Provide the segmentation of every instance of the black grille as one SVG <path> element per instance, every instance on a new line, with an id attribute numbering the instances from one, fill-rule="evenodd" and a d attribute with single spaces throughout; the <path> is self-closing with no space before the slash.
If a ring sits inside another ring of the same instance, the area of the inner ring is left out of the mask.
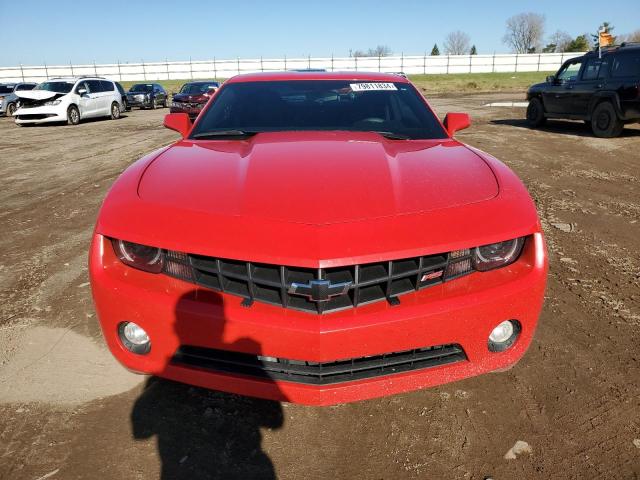
<path id="1" fill-rule="evenodd" d="M 308 312 L 321 314 L 359 306 L 386 299 L 392 304 L 397 303 L 399 295 L 422 289 L 471 272 L 469 249 L 455 252 L 350 266 L 317 269 L 257 263 L 166 251 L 164 273 L 208 288 L 243 297 L 247 306 L 256 301 Z M 288 293 L 292 283 L 307 284 L 313 280 L 326 280 L 334 284 L 351 282 L 346 294 L 333 297 L 326 301 L 313 301 L 303 296 Z"/>
<path id="2" fill-rule="evenodd" d="M 50 117 L 57 116 L 54 114 L 22 114 L 16 116 L 18 120 L 37 120 L 44 119 Z"/>
<path id="3" fill-rule="evenodd" d="M 171 360 L 171 364 L 182 365 L 215 371 L 315 385 L 323 385 L 339 383 L 423 369 L 467 360 L 465 352 L 460 345 L 451 344 L 371 356 L 321 363 L 260 356 L 242 353 L 191 346 L 181 346 Z"/>

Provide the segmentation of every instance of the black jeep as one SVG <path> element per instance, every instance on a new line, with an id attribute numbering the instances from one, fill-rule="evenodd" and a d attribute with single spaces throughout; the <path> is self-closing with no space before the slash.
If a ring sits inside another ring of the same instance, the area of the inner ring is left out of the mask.
<path id="1" fill-rule="evenodd" d="M 600 54 L 596 51 L 566 61 L 555 75 L 547 77 L 547 82 L 530 86 L 527 96 L 529 103 L 526 114 L 527 123 L 533 128 L 544 124 L 547 118 L 560 118 L 585 121 L 591 127 L 594 134 L 599 137 L 614 137 L 619 135 L 626 123 L 640 122 L 640 44 L 623 43 L 621 46 L 606 48 Z"/>

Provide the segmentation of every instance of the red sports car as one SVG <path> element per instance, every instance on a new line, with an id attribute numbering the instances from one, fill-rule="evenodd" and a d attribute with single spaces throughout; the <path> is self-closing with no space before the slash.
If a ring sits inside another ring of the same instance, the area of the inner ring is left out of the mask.
<path id="1" fill-rule="evenodd" d="M 100 211 L 90 252 L 90 274 L 95 304 L 106 341 L 116 358 L 131 370 L 232 393 L 317 405 L 354 401 L 427 387 L 509 367 L 522 357 L 533 337 L 543 300 L 548 264 L 545 243 L 533 201 L 517 176 L 494 157 L 454 140 L 454 132 L 470 125 L 467 114 L 449 113 L 442 124 L 413 85 L 400 75 L 369 73 L 289 72 L 240 75 L 228 81 L 217 91 L 193 126 L 185 113 L 168 114 L 164 125 L 180 132 L 184 138 L 137 161 L 114 183 Z"/>

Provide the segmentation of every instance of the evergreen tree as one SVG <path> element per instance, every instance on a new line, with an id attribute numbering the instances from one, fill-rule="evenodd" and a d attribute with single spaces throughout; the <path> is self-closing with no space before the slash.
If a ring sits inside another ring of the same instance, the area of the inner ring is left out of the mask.
<path id="1" fill-rule="evenodd" d="M 470 55 L 477 55 L 477 49 L 475 45 L 472 45 L 470 52 Z"/>
<path id="2" fill-rule="evenodd" d="M 431 53 L 431 56 L 439 56 L 440 54 L 440 52 L 437 43 L 433 46 Z"/>
<path id="3" fill-rule="evenodd" d="M 565 50 L 567 52 L 585 52 L 590 50 L 589 42 L 588 41 L 586 35 L 579 35 L 573 40 L 568 44 Z"/>

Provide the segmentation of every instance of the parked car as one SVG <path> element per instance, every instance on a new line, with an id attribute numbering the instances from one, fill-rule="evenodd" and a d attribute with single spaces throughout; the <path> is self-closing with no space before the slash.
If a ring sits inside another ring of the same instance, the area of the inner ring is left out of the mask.
<path id="1" fill-rule="evenodd" d="M 470 126 L 468 114 L 450 112 L 441 124 L 416 87 L 399 75 L 364 72 L 287 72 L 239 75 L 224 83 L 193 125 L 186 113 L 169 113 L 164 123 L 184 138 L 133 163 L 112 186 L 100 210 L 90 250 L 89 271 L 95 304 L 104 337 L 113 355 L 129 369 L 218 390 L 274 399 L 320 405 L 348 402 L 427 387 L 509 367 L 523 356 L 533 337 L 543 301 L 548 264 L 542 229 L 534 204 L 521 180 L 499 160 L 452 138 L 456 131 Z"/>
<path id="2" fill-rule="evenodd" d="M 27 82 L 19 82 L 17 83 L 8 83 L 0 84 L 0 115 L 4 114 L 7 116 L 13 116 L 17 107 L 18 96 L 14 93 L 17 91 L 24 91 L 33 89 L 38 84 Z"/>
<path id="3" fill-rule="evenodd" d="M 71 125 L 78 125 L 82 119 L 98 117 L 108 117 L 115 119 L 120 117 L 122 98 L 113 81 L 98 77 L 60 77 L 46 81 L 36 86 L 33 90 L 15 92 L 19 98 L 19 105 L 15 114 L 16 124 L 21 125 L 57 122 L 65 122 Z"/>
<path id="4" fill-rule="evenodd" d="M 544 124 L 547 118 L 559 118 L 585 121 L 591 128 L 594 134 L 599 137 L 614 137 L 619 135 L 626 124 L 640 121 L 640 44 L 623 44 L 618 47 L 604 49 L 600 54 L 596 51 L 566 61 L 555 75 L 547 77 L 546 82 L 534 85 L 529 89 L 527 96 L 529 103 L 526 114 L 527 123 L 533 128 Z"/>
<path id="5" fill-rule="evenodd" d="M 127 106 L 129 110 L 134 107 L 156 109 L 158 106 L 167 108 L 168 104 L 168 96 L 166 91 L 160 84 L 154 83 L 141 83 L 132 86 L 127 93 Z"/>
<path id="6" fill-rule="evenodd" d="M 179 93 L 173 95 L 173 99 L 170 110 L 171 113 L 187 113 L 194 120 L 215 92 L 220 87 L 219 82 L 215 81 L 197 81 L 187 83 L 182 86 Z"/>
<path id="7" fill-rule="evenodd" d="M 121 97 L 121 112 L 123 112 L 129 110 L 127 103 L 127 99 L 126 92 L 123 86 L 118 82 L 114 82 L 119 93 L 120 93 Z"/>

